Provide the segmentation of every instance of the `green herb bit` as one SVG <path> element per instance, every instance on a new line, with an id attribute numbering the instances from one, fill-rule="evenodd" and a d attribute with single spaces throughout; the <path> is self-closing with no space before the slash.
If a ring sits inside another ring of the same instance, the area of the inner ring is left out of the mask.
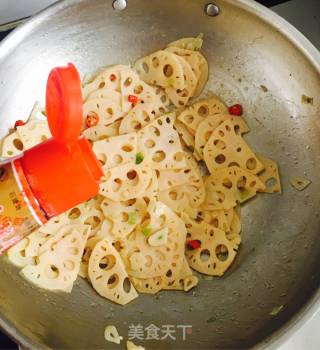
<path id="1" fill-rule="evenodd" d="M 137 220 L 138 219 L 137 214 L 136 212 L 131 212 L 133 213 L 129 213 L 128 222 L 127 220 L 128 224 L 132 225 L 136 224 Z"/>
<path id="2" fill-rule="evenodd" d="M 281 306 L 274 307 L 270 313 L 269 315 L 273 316 L 277 316 L 282 310 L 284 307 L 283 305 L 279 305 Z"/>
<path id="3" fill-rule="evenodd" d="M 144 159 L 144 157 L 142 153 L 140 152 L 139 151 L 136 155 L 135 163 L 138 165 L 138 164 L 142 163 L 142 162 Z"/>
<path id="4" fill-rule="evenodd" d="M 246 189 L 242 190 L 240 192 L 240 198 L 242 201 L 248 199 L 246 198 L 250 195 L 250 191 Z"/>
<path id="5" fill-rule="evenodd" d="M 142 230 L 142 234 L 143 232 L 144 236 L 149 237 L 152 233 L 152 231 L 150 227 L 143 227 Z"/>

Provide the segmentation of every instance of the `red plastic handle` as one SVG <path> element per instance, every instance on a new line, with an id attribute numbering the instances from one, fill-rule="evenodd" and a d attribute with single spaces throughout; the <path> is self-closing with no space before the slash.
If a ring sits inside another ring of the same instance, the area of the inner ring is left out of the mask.
<path id="1" fill-rule="evenodd" d="M 54 138 L 57 142 L 66 144 L 66 145 L 74 143 L 78 138 L 81 132 L 82 124 L 82 104 L 83 104 L 81 88 L 81 80 L 77 70 L 73 64 L 69 63 L 67 67 L 59 67 L 52 70 L 49 74 L 46 91 L 46 111 L 50 130 Z"/>

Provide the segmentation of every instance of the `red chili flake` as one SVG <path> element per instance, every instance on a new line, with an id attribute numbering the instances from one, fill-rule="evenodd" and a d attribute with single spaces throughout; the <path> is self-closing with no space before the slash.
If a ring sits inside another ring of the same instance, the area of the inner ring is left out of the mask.
<path id="1" fill-rule="evenodd" d="M 116 79 L 116 75 L 115 74 L 111 74 L 109 78 L 110 78 L 110 81 L 115 81 Z"/>
<path id="2" fill-rule="evenodd" d="M 21 126 L 25 125 L 25 122 L 22 120 L 17 120 L 14 125 L 15 130 L 18 126 Z"/>
<path id="3" fill-rule="evenodd" d="M 136 104 L 138 101 L 138 97 L 134 95 L 129 95 L 128 97 L 128 101 L 132 103 L 132 104 Z"/>
<path id="4" fill-rule="evenodd" d="M 92 114 L 88 114 L 86 118 L 86 126 L 89 128 L 97 125 L 99 121 L 99 117 L 94 113 L 90 113 Z"/>
<path id="5" fill-rule="evenodd" d="M 237 116 L 241 116 L 243 113 L 243 109 L 242 105 L 238 104 L 235 104 L 229 107 L 229 113 L 232 115 Z"/>
<path id="6" fill-rule="evenodd" d="M 200 248 L 201 246 L 201 241 L 197 240 L 190 240 L 188 241 L 187 242 L 187 246 L 190 250 L 194 250 Z"/>

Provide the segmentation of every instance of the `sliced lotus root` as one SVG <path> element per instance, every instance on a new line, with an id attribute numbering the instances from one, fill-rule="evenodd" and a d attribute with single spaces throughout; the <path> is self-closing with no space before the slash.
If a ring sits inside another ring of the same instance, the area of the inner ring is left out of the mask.
<path id="1" fill-rule="evenodd" d="M 131 277 L 130 279 L 139 293 L 155 294 L 161 290 L 183 290 L 188 291 L 198 283 L 198 280 L 196 276 L 193 276 L 192 272 L 185 257 L 184 259 L 181 270 L 176 273 L 172 272 L 176 268 L 169 269 L 164 276 L 162 276 L 151 278 L 143 279 Z"/>
<path id="2" fill-rule="evenodd" d="M 199 63 L 200 77 L 198 78 L 198 82 L 197 87 L 194 93 L 194 95 L 195 97 L 200 95 L 204 88 L 208 80 L 209 76 L 209 67 L 207 59 L 201 54 L 199 53 Z"/>
<path id="3" fill-rule="evenodd" d="M 84 85 L 83 90 L 83 97 L 85 102 L 89 95 L 94 92 L 100 89 L 105 89 L 114 90 L 120 92 L 120 73 L 123 69 L 127 69 L 129 66 L 119 65 L 115 65 L 106 68 L 99 72 L 95 78 L 89 83 Z"/>
<path id="4" fill-rule="evenodd" d="M 88 117 L 92 117 L 97 119 L 98 125 L 102 125 L 107 126 L 121 118 L 126 114 L 122 110 L 121 104 L 120 104 L 115 101 L 111 99 L 94 98 L 85 102 L 83 106 L 83 110 L 84 126 Z"/>
<path id="5" fill-rule="evenodd" d="M 186 258 L 184 257 L 182 266 L 180 270 L 176 272 L 172 269 L 168 270 L 166 274 L 162 278 L 163 281 L 162 285 L 162 289 L 167 290 L 183 290 L 187 292 L 188 291 L 192 288 L 198 284 L 198 279 L 195 275 L 194 277 L 192 271 L 190 268 Z"/>
<path id="6" fill-rule="evenodd" d="M 4 138 L 2 142 L 2 147 L 1 156 L 4 157 L 13 157 L 18 155 L 22 153 L 25 149 L 25 147 L 20 137 L 17 132 L 13 132 Z"/>
<path id="7" fill-rule="evenodd" d="M 141 58 L 136 61 L 134 65 L 134 69 L 138 72 L 139 76 L 147 83 L 153 85 L 157 85 L 165 88 L 172 87 L 176 89 L 182 89 L 185 87 L 184 74 L 182 65 L 176 54 L 160 50 L 148 56 Z"/>
<path id="8" fill-rule="evenodd" d="M 119 135 L 119 129 L 121 121 L 116 121 L 111 124 L 107 126 L 101 125 L 97 125 L 84 130 L 83 134 L 91 143 L 111 137 Z"/>
<path id="9" fill-rule="evenodd" d="M 195 148 L 199 154 L 203 157 L 204 148 L 208 141 L 213 131 L 226 120 L 231 120 L 234 126 L 235 133 L 241 135 L 250 131 L 250 129 L 242 118 L 238 116 L 216 114 L 216 115 L 206 117 L 198 126 L 195 136 Z"/>
<path id="10" fill-rule="evenodd" d="M 89 204 L 85 203 L 77 206 L 73 208 L 66 212 L 66 214 L 69 220 L 69 224 L 82 224 L 91 226 L 90 236 L 95 235 L 100 229 L 104 218 L 103 213 L 99 210 L 92 208 Z"/>
<path id="11" fill-rule="evenodd" d="M 113 137 L 107 139 L 94 142 L 92 149 L 100 162 L 104 171 L 106 171 L 111 168 L 135 161 L 137 152 L 137 133 L 132 133 Z"/>
<path id="12" fill-rule="evenodd" d="M 185 213 L 193 220 L 197 222 L 201 222 L 203 221 L 215 227 L 227 232 L 230 230 L 230 224 L 228 220 L 228 216 L 227 212 L 231 211 L 233 214 L 233 208 L 228 211 L 222 209 L 218 210 L 212 210 L 212 211 L 204 209 L 200 207 L 194 208 L 189 207 L 185 209 Z"/>
<path id="13" fill-rule="evenodd" d="M 175 47 L 183 49 L 196 51 L 201 49 L 203 44 L 203 40 L 201 35 L 197 36 L 199 37 L 190 37 L 182 38 L 172 42 L 167 45 L 169 47 Z"/>
<path id="14" fill-rule="evenodd" d="M 146 189 L 143 193 L 139 195 L 139 198 L 141 198 L 147 203 L 149 203 L 151 201 L 157 200 L 158 192 L 158 181 L 157 177 L 156 172 L 155 170 L 152 170 L 152 175 L 149 184 Z"/>
<path id="15" fill-rule="evenodd" d="M 115 202 L 108 199 L 104 200 L 101 207 L 104 213 L 105 217 L 109 219 L 113 223 L 111 231 L 115 238 L 122 238 L 126 236 L 136 228 L 141 222 L 147 212 L 147 206 L 146 202 L 142 199 L 136 198 L 138 199 L 133 199 L 123 202 Z"/>
<path id="16" fill-rule="evenodd" d="M 182 218 L 186 225 L 188 240 L 195 240 L 200 242 L 200 248 L 192 249 L 187 246 L 186 251 L 186 257 L 191 268 L 199 272 L 209 275 L 218 276 L 222 276 L 230 266 L 235 259 L 238 249 L 238 243 L 234 241 L 229 241 L 226 236 L 225 232 L 204 222 L 198 223 L 190 219 L 187 215 L 183 213 Z"/>
<path id="17" fill-rule="evenodd" d="M 235 210 L 234 213 L 233 218 L 231 223 L 230 228 L 226 234 L 227 239 L 237 244 L 240 244 L 241 242 L 241 235 L 240 237 L 241 229 L 241 221 L 239 215 Z"/>
<path id="18" fill-rule="evenodd" d="M 149 210 L 150 220 L 143 223 L 141 230 L 137 229 L 126 238 L 121 241 L 122 243 L 120 253 L 130 277 L 143 278 L 149 278 L 162 276 L 170 269 L 175 268 L 180 269 L 182 265 L 184 254 L 185 230 L 183 223 L 177 215 L 161 202 L 156 202 L 149 206 Z M 168 238 L 166 244 L 159 246 L 151 246 L 148 242 L 148 238 L 164 228 L 168 228 Z"/>
<path id="19" fill-rule="evenodd" d="M 205 57 L 199 52 L 181 48 L 179 47 L 170 46 L 164 50 L 173 53 L 182 57 L 188 62 L 196 76 L 198 82 L 196 88 L 194 92 L 194 96 L 199 96 L 202 91 L 208 79 L 209 71 L 208 63 Z"/>
<path id="20" fill-rule="evenodd" d="M 69 224 L 71 225 L 66 225 L 60 228 L 54 235 L 50 235 L 48 239 L 44 242 L 42 244 L 39 248 L 38 254 L 40 255 L 49 250 L 54 251 L 58 243 L 67 236 L 75 232 L 82 238 L 83 242 L 83 246 L 85 246 L 85 244 L 89 236 L 91 228 L 89 225 L 75 224 Z"/>
<path id="21" fill-rule="evenodd" d="M 259 178 L 259 177 L 247 171 L 235 166 L 224 168 L 217 170 L 205 180 L 206 198 L 203 207 L 210 210 L 224 209 L 228 210 L 234 207 L 239 203 L 242 203 L 255 196 L 258 191 L 264 190 L 265 186 Z"/>
<path id="22" fill-rule="evenodd" d="M 228 110 L 225 104 L 216 97 L 212 97 L 208 99 L 202 100 L 194 104 L 187 108 L 178 116 L 178 120 L 179 120 L 183 123 L 191 130 L 195 133 L 199 125 L 206 117 L 211 116 L 217 114 L 228 114 Z"/>
<path id="23" fill-rule="evenodd" d="M 126 134 L 139 131 L 142 128 L 155 119 L 157 113 L 152 103 L 146 102 L 148 103 L 138 103 L 134 108 L 130 110 L 128 114 L 122 119 L 119 131 L 120 134 Z"/>
<path id="24" fill-rule="evenodd" d="M 203 202 L 205 198 L 205 190 L 203 180 L 201 175 L 197 164 L 191 155 L 185 152 L 184 154 L 187 160 L 188 168 L 192 171 L 188 172 L 189 178 L 189 182 L 190 183 L 170 188 L 164 191 L 159 192 L 159 199 L 173 210 L 178 213 L 182 211 L 186 210 L 187 207 L 195 208 L 200 206 Z"/>
<path id="25" fill-rule="evenodd" d="M 88 274 L 93 287 L 100 295 L 118 304 L 124 305 L 130 302 L 134 299 L 138 297 L 137 293 L 129 279 L 124 265 L 117 251 L 108 240 L 104 239 L 97 243 L 93 249 L 89 261 Z"/>
<path id="26" fill-rule="evenodd" d="M 43 233 L 37 230 L 29 235 L 28 236 L 29 242 L 27 246 L 25 248 L 25 256 L 28 257 L 35 257 L 39 255 L 39 251 L 42 245 L 48 240 L 51 235 Z"/>
<path id="27" fill-rule="evenodd" d="M 264 168 L 263 164 L 260 161 L 241 136 L 241 135 L 236 134 L 232 120 L 226 120 L 213 131 L 204 149 L 204 157 L 208 170 L 212 173 L 219 169 L 236 165 L 254 174 L 261 172 Z"/>
<path id="28" fill-rule="evenodd" d="M 86 202 L 86 204 L 89 208 L 94 209 L 100 211 L 101 209 L 101 205 L 104 199 L 104 197 L 98 194 L 99 195 L 97 195 Z"/>
<path id="29" fill-rule="evenodd" d="M 185 106 L 193 95 L 197 85 L 198 81 L 196 76 L 188 62 L 182 57 L 177 56 L 183 68 L 185 83 L 185 87 L 182 89 L 176 89 L 172 87 L 166 88 L 166 92 L 169 98 L 173 104 L 177 107 Z"/>
<path id="30" fill-rule="evenodd" d="M 114 101 L 116 104 L 121 105 L 121 93 L 117 91 L 113 90 L 112 90 L 109 88 L 103 88 L 92 92 L 88 97 L 87 101 L 97 99 L 102 99 Z"/>
<path id="31" fill-rule="evenodd" d="M 131 199 L 136 198 L 143 194 L 146 189 L 149 185 L 152 177 L 152 170 L 148 163 L 149 162 L 144 161 L 139 165 L 132 163 L 128 163 L 108 170 L 105 174 L 105 179 L 100 185 L 100 189 L 99 193 L 103 196 L 108 198 L 114 201 L 125 201 Z"/>
<path id="32" fill-rule="evenodd" d="M 195 138 L 194 136 L 186 126 L 178 120 L 175 120 L 175 122 L 174 126 L 176 129 L 182 141 L 182 144 L 187 151 L 192 153 L 196 159 L 196 160 L 200 160 L 201 158 L 195 148 Z"/>
<path id="33" fill-rule="evenodd" d="M 88 274 L 88 270 L 89 260 L 92 252 L 96 244 L 102 240 L 103 238 L 102 236 L 98 235 L 99 236 L 95 236 L 88 239 L 85 246 L 81 260 L 80 268 L 79 271 L 79 275 L 83 278 L 89 278 Z"/>
<path id="34" fill-rule="evenodd" d="M 54 234 L 62 227 L 70 223 L 70 221 L 67 214 L 65 213 L 64 213 L 51 219 L 45 224 L 38 229 L 39 232 L 45 234 L 50 235 Z"/>
<path id="35" fill-rule="evenodd" d="M 35 120 L 37 121 L 41 120 L 42 121 L 46 121 L 45 110 L 45 109 L 41 107 L 40 103 L 37 101 L 36 101 L 32 109 L 28 118 L 28 122 L 31 121 Z"/>
<path id="36" fill-rule="evenodd" d="M 157 116 L 165 113 L 169 111 L 171 103 L 166 93 L 165 89 L 159 86 L 158 85 L 155 89 L 156 97 L 153 105 L 156 110 Z"/>
<path id="37" fill-rule="evenodd" d="M 30 241 L 29 237 L 26 237 L 16 244 L 10 248 L 7 252 L 7 256 L 9 261 L 14 265 L 18 267 L 23 267 L 29 265 L 34 265 L 35 263 L 35 259 L 34 257 L 26 256 L 25 251 L 30 242 Z"/>
<path id="38" fill-rule="evenodd" d="M 279 173 L 279 169 L 277 163 L 274 161 L 261 155 L 257 156 L 261 163 L 263 164 L 264 168 L 263 172 L 259 174 L 259 177 L 261 181 L 265 184 L 265 189 L 261 192 L 270 193 L 281 193 L 281 182 Z"/>
<path id="39" fill-rule="evenodd" d="M 23 144 L 25 150 L 31 148 L 36 145 L 50 138 L 51 138 L 51 134 L 47 121 L 33 120 L 32 120 L 21 126 L 17 126 L 17 133 Z"/>
<path id="40" fill-rule="evenodd" d="M 138 132 L 138 151 L 150 162 L 150 166 L 154 169 L 180 169 L 186 167 L 186 162 L 182 152 L 182 148 L 178 133 L 174 129 L 174 125 L 175 113 L 170 114 L 166 114 L 158 118 L 150 123 Z"/>
<path id="41" fill-rule="evenodd" d="M 41 288 L 49 290 L 53 290 L 69 292 L 71 291 L 73 283 L 76 279 L 80 268 L 80 262 L 84 247 L 83 237 L 75 230 L 73 231 L 57 242 L 52 248 L 47 250 L 37 258 L 37 264 L 25 266 L 21 271 L 21 274 L 32 283 Z"/>
<path id="42" fill-rule="evenodd" d="M 156 94 L 154 88 L 145 83 L 138 75 L 135 71 L 129 68 L 120 72 L 121 79 L 121 90 L 122 100 L 121 98 L 122 110 L 125 112 L 129 112 L 135 103 L 129 99 L 133 96 L 137 98 L 137 102 L 144 103 L 154 103 L 156 98 Z"/>
<path id="43" fill-rule="evenodd" d="M 189 177 L 187 171 L 191 171 L 187 166 L 185 169 L 165 170 L 160 170 L 158 174 L 158 177 L 159 191 L 161 191 L 169 189 L 173 187 L 185 184 L 189 182 Z"/>

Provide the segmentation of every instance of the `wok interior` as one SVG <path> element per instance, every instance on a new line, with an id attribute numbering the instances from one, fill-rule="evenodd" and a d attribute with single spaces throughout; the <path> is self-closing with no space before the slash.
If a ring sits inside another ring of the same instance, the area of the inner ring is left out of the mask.
<path id="1" fill-rule="evenodd" d="M 202 10 L 207 1 L 175 0 L 154 1 L 130 0 L 126 10 L 118 13 L 112 9 L 110 0 L 66 1 L 43 14 L 10 39 L 17 44 L 5 55 L 9 42 L 0 50 L 0 98 L 1 132 L 5 131 L 17 117 L 27 116 L 35 100 L 43 101 L 46 78 L 51 67 L 74 62 L 83 74 L 104 65 L 116 63 L 127 63 L 142 55 L 162 47 L 167 43 L 178 38 L 204 33 L 204 52 L 210 64 L 210 79 L 206 87 L 230 103 L 240 102 L 244 107 L 247 122 L 253 131 L 247 139 L 257 152 L 274 158 L 280 165 L 283 187 L 283 195 L 262 195 L 245 205 L 242 211 L 243 231 L 240 253 L 232 267 L 223 278 L 206 279 L 202 276 L 198 287 L 189 293 L 173 292 L 162 292 L 157 296 L 143 295 L 126 307 L 117 306 L 99 297 L 86 282 L 80 279 L 71 294 L 46 293 L 32 286 L 17 275 L 17 270 L 1 258 L 0 311 L 3 316 L 2 322 L 17 328 L 12 334 L 27 346 L 44 345 L 55 348 L 108 348 L 102 335 L 106 324 L 115 325 L 122 336 L 126 337 L 129 325 L 192 325 L 193 331 L 184 343 L 177 334 L 177 340 L 143 341 L 146 348 L 190 349 L 219 348 L 238 348 L 252 346 L 263 340 L 296 314 L 318 288 L 320 275 L 318 267 L 320 242 L 318 237 L 319 223 L 319 181 L 320 165 L 318 153 L 320 141 L 316 120 L 320 105 L 315 97 L 313 105 L 301 103 L 301 94 L 313 97 L 320 96 L 320 77 L 316 69 L 297 46 L 270 24 L 257 17 L 237 1 L 215 1 L 222 7 L 219 17 L 207 17 Z M 304 192 L 298 192 L 289 185 L 289 178 L 295 175 L 305 176 L 313 182 Z M 272 309 L 282 305 L 284 310 L 275 317 L 269 316 Z"/>

